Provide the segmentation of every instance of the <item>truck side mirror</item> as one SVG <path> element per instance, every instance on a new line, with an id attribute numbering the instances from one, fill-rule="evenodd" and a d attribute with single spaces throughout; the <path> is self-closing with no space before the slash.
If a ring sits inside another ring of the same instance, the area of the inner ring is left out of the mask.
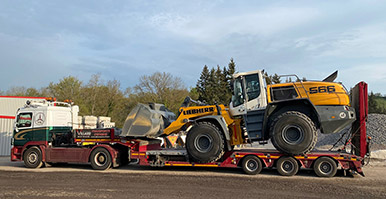
<path id="1" fill-rule="evenodd" d="M 19 123 L 18 125 L 16 121 L 14 123 L 14 129 L 17 133 L 19 131 L 18 126 L 19 128 Z"/>
<path id="2" fill-rule="evenodd" d="M 232 94 L 234 90 L 234 80 L 233 79 L 229 81 L 231 82 L 229 84 Z"/>

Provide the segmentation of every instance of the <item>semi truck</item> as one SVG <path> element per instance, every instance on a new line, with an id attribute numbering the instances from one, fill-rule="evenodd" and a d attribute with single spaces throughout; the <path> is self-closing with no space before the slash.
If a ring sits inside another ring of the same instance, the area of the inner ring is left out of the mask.
<path id="1" fill-rule="evenodd" d="M 296 82 L 269 86 L 265 89 L 262 84 L 262 71 L 255 71 L 251 73 L 236 74 L 234 84 L 234 99 L 229 107 L 222 105 L 207 105 L 187 98 L 181 106 L 177 119 L 161 104 L 140 105 L 129 114 L 122 130 L 114 128 L 100 129 L 75 129 L 73 125 L 78 113 L 79 108 L 69 103 L 46 100 L 41 102 L 27 102 L 25 106 L 17 111 L 17 115 L 12 143 L 11 161 L 24 161 L 25 167 L 36 168 L 52 163 L 90 163 L 94 169 L 101 170 L 126 165 L 130 162 L 136 162 L 140 165 L 157 166 L 187 166 L 243 168 L 246 174 L 257 174 L 264 168 L 276 168 L 281 175 L 294 176 L 300 168 L 312 168 L 319 177 L 331 177 L 335 175 L 338 168 L 344 171 L 357 172 L 364 176 L 362 169 L 365 157 L 369 154 L 368 139 L 366 135 L 367 103 L 367 84 L 363 82 L 356 85 L 352 92 L 351 106 L 348 106 L 350 101 L 340 84 L 330 82 L 331 78 L 321 82 Z M 317 130 L 336 131 L 353 122 L 350 138 L 340 151 L 319 151 L 313 150 L 316 140 L 313 136 Z M 271 128 L 277 128 L 275 124 L 283 117 L 296 122 L 282 125 L 280 132 L 285 132 L 277 141 L 272 140 L 278 150 L 252 149 L 240 149 L 235 147 L 255 140 L 263 142 L 276 136 Z M 166 143 L 161 144 L 160 136 L 166 138 L 181 132 L 187 133 L 186 143 L 180 143 L 180 147 L 174 148 Z M 301 151 L 289 152 L 278 146 L 278 140 L 283 139 L 288 145 L 296 148 L 302 140 L 311 141 L 311 149 L 309 143 Z M 335 105 L 315 105 L 315 100 L 322 100 L 328 96 L 328 103 L 334 100 Z M 283 110 L 276 113 L 277 119 L 269 119 L 275 110 Z M 310 96 L 313 91 L 316 87 L 318 95 Z M 270 100 L 264 99 L 266 91 Z M 316 109 L 304 108 L 307 105 Z M 303 125 L 304 121 L 312 126 Z M 306 129 L 311 133 L 311 137 L 307 134 Z M 253 89 L 248 90 L 248 83 Z M 188 107 L 193 102 L 196 106 Z"/>

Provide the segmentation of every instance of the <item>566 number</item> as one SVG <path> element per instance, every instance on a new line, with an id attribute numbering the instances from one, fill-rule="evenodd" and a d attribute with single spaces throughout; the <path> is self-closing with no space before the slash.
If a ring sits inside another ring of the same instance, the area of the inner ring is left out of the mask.
<path id="1" fill-rule="evenodd" d="M 335 92 L 335 86 L 320 86 L 318 87 L 310 87 L 309 92 L 311 93 L 309 94 L 321 93 L 325 93 L 329 92 L 327 93 Z"/>

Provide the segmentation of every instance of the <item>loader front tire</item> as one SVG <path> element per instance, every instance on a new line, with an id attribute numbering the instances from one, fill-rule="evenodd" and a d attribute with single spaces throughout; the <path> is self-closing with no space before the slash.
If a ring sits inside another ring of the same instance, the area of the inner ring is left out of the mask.
<path id="1" fill-rule="evenodd" d="M 300 112 L 294 111 L 287 111 L 274 118 L 270 128 L 270 132 L 271 140 L 274 146 L 280 151 L 287 154 L 293 155 L 297 155 L 304 154 L 310 152 L 314 148 L 317 141 L 317 132 L 316 127 L 313 121 L 306 115 Z"/>
<path id="2" fill-rule="evenodd" d="M 218 127 L 212 123 L 208 122 L 199 122 L 188 132 L 186 140 L 186 146 L 191 162 L 195 162 L 204 163 L 214 162 L 221 158 L 224 153 L 224 137 Z"/>

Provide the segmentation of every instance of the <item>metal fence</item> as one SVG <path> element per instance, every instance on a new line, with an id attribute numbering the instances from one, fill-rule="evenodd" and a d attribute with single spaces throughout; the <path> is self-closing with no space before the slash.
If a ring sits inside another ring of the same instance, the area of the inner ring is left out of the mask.
<path id="1" fill-rule="evenodd" d="M 10 155 L 11 144 L 11 140 L 12 136 L 14 119 L 6 119 L 0 118 L 0 156 L 6 156 Z"/>

